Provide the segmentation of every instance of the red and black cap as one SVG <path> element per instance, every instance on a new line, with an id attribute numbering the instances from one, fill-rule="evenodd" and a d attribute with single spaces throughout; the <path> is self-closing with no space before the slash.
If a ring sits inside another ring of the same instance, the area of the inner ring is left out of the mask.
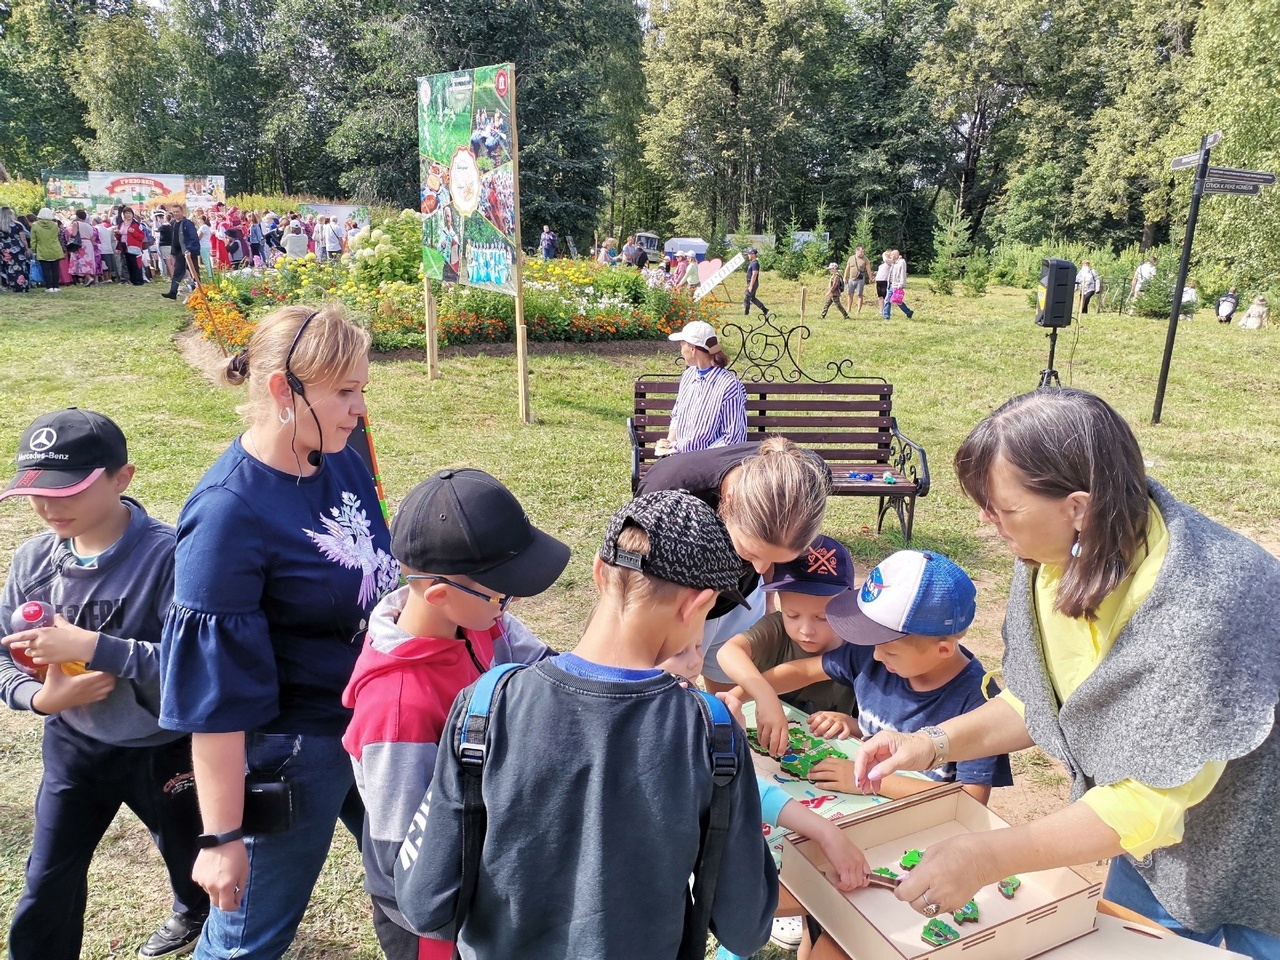
<path id="1" fill-rule="evenodd" d="M 125 435 L 110 418 L 92 411 L 69 408 L 38 417 L 25 431 L 16 455 L 18 474 L 0 495 L 0 500 L 15 496 L 69 497 L 80 493 L 105 472 L 125 466 L 129 462 Z"/>

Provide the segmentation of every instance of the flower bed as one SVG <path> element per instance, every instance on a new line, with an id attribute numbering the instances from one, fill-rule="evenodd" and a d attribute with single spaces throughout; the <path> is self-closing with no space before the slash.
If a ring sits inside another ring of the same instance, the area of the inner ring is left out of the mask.
<path id="1" fill-rule="evenodd" d="M 188 301 L 197 329 L 229 354 L 245 346 L 256 320 L 282 304 L 342 302 L 350 318 L 370 328 L 374 351 L 425 348 L 424 291 L 421 277 L 419 215 L 407 211 L 353 236 L 347 254 L 337 261 L 317 262 L 313 253 L 299 259 L 281 258 L 271 267 L 221 273 Z M 524 276 L 524 313 L 530 340 L 584 342 L 663 338 L 693 319 L 713 320 L 711 308 L 694 303 L 686 291 L 673 289 L 662 271 L 636 271 L 577 260 L 527 261 Z M 460 285 L 436 286 L 440 346 L 513 341 L 515 304 L 512 296 Z"/>

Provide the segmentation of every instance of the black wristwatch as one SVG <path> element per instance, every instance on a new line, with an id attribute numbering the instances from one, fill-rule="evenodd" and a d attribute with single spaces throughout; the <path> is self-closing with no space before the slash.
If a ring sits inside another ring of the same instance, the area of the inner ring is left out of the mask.
<path id="1" fill-rule="evenodd" d="M 242 827 L 220 834 L 204 833 L 197 837 L 197 846 L 201 849 L 211 849 L 241 839 L 246 835 Z"/>

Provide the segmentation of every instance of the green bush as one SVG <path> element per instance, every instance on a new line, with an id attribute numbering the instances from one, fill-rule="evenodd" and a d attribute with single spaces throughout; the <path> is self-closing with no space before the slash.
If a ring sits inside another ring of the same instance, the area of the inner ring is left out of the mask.
<path id="1" fill-rule="evenodd" d="M 7 206 L 13 209 L 15 215 L 22 216 L 38 212 L 45 204 L 45 189 L 43 184 L 24 180 L 14 180 L 0 184 L 0 206 Z"/>
<path id="2" fill-rule="evenodd" d="M 970 297 L 981 297 L 985 295 L 990 276 L 990 267 L 986 251 L 981 249 L 974 249 L 963 262 L 963 272 L 961 283 L 964 294 Z"/>

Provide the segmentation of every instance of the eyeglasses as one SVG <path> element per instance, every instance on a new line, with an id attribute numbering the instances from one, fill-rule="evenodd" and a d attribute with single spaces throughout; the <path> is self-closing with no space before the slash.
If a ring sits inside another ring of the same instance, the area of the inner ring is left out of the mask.
<path id="1" fill-rule="evenodd" d="M 505 612 L 509 605 L 516 597 L 512 595 L 490 595 L 462 585 L 442 576 L 420 575 L 406 575 L 406 581 L 422 580 L 430 582 L 438 582 L 451 586 L 460 591 L 483 600 L 489 603 L 497 604 L 501 612 Z"/>

